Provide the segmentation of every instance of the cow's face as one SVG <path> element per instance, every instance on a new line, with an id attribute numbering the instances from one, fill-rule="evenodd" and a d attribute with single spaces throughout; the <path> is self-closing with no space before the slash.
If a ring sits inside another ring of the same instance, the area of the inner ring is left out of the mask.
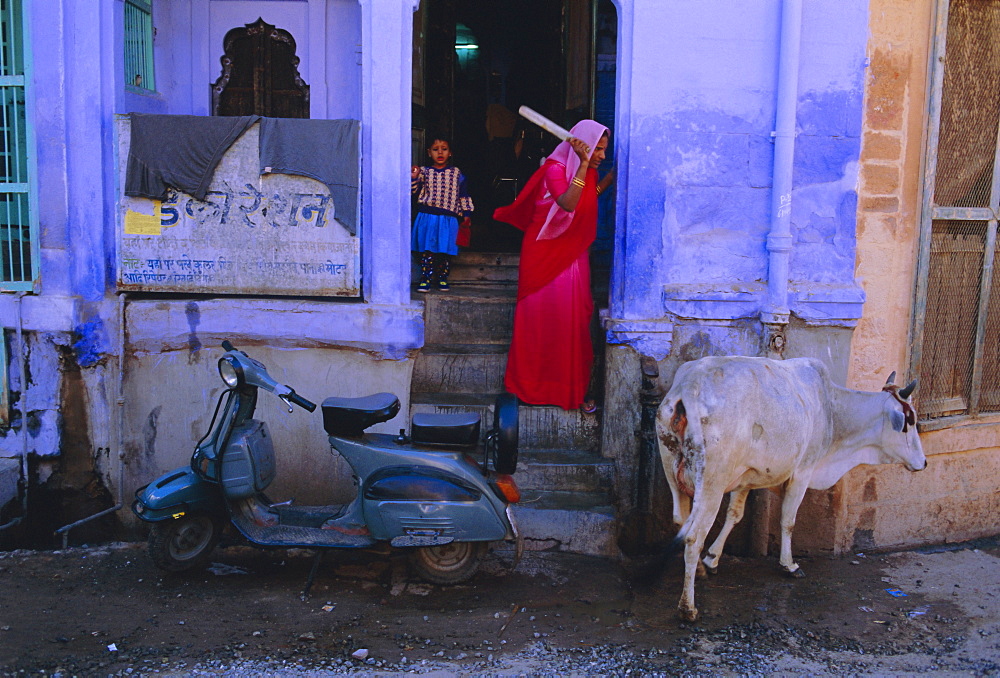
<path id="1" fill-rule="evenodd" d="M 882 420 L 880 450 L 886 463 L 899 462 L 904 464 L 912 471 L 918 471 L 926 468 L 926 461 L 917 429 L 915 412 L 910 403 L 893 392 L 886 390 L 882 408 Z"/>

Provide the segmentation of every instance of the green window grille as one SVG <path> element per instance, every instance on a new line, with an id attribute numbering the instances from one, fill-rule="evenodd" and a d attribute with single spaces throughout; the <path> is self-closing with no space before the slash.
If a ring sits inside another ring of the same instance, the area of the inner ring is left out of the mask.
<path id="1" fill-rule="evenodd" d="M 919 378 L 918 409 L 922 422 L 946 425 L 950 418 L 1000 412 L 1000 269 L 996 265 L 1000 216 L 1000 59 L 1000 0 L 938 0 L 930 114 L 931 122 L 926 153 L 912 366 Z"/>
<path id="2" fill-rule="evenodd" d="M 31 289 L 37 270 L 37 228 L 32 217 L 29 184 L 28 142 L 29 134 L 25 108 L 25 53 L 23 39 L 22 0 L 0 0 L 0 260 L 0 288 L 10 290 Z"/>
<path id="3" fill-rule="evenodd" d="M 153 37 L 152 4 L 151 0 L 124 0 L 124 52 L 125 82 L 128 88 L 151 91 L 155 90 L 153 59 Z"/>

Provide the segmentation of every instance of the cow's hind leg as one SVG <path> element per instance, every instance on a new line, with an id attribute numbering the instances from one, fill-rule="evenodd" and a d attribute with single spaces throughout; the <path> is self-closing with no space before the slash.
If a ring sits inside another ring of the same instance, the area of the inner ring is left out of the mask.
<path id="1" fill-rule="evenodd" d="M 742 520 L 746 501 L 749 493 L 749 488 L 743 488 L 729 492 L 729 503 L 725 522 L 716 540 L 709 548 L 702 561 L 709 574 L 716 574 L 718 566 L 725 543 L 734 526 Z"/>
<path id="2" fill-rule="evenodd" d="M 786 574 L 792 577 L 799 578 L 806 576 L 798 564 L 793 561 L 791 547 L 791 537 L 795 524 L 797 512 L 809 483 L 793 477 L 788 481 L 782 503 L 781 516 L 781 529 L 780 564 Z"/>
<path id="3" fill-rule="evenodd" d="M 691 514 L 688 521 L 682 531 L 683 536 L 685 569 L 682 595 L 678 605 L 680 616 L 687 621 L 696 621 L 698 613 L 694 603 L 694 590 L 696 574 L 701 564 L 700 557 L 704 542 L 719 510 L 724 493 L 721 491 L 700 492 L 696 490 Z"/>

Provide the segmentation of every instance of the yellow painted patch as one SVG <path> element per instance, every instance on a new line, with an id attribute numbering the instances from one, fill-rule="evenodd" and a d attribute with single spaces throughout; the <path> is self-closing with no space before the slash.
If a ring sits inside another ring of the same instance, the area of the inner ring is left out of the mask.
<path id="1" fill-rule="evenodd" d="M 124 224 L 124 233 L 127 235 L 161 235 L 161 201 L 157 200 L 152 200 L 152 214 L 147 214 L 129 209 L 126 213 Z"/>

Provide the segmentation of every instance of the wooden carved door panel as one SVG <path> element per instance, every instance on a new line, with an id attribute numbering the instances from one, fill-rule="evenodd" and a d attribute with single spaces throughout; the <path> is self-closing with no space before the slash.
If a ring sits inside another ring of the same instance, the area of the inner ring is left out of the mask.
<path id="1" fill-rule="evenodd" d="M 221 58 L 222 74 L 212 86 L 212 109 L 214 115 L 229 116 L 257 114 L 270 117 L 309 118 L 309 87 L 302 79 L 298 71 L 299 59 L 296 55 L 296 44 L 291 34 L 265 22 L 260 17 L 256 22 L 228 31 L 224 39 L 224 54 Z"/>

